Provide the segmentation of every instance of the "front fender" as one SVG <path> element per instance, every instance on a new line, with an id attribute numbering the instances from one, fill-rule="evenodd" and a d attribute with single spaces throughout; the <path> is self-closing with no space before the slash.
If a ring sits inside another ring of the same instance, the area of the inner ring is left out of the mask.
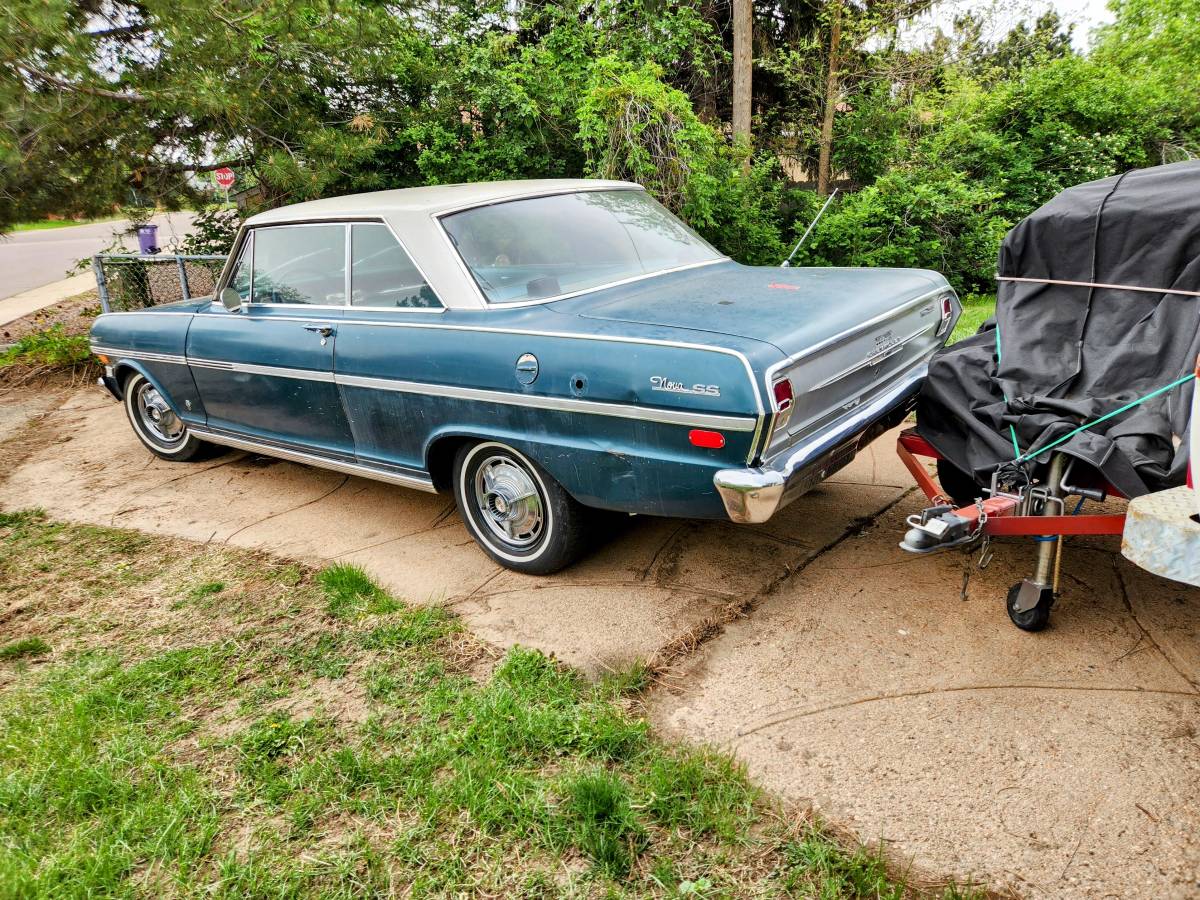
<path id="1" fill-rule="evenodd" d="M 130 377 L 135 372 L 145 377 L 158 391 L 177 415 L 182 415 L 178 404 L 166 384 L 153 373 L 143 361 L 129 360 L 119 360 L 105 369 L 111 368 L 113 385 L 110 390 L 118 400 L 124 400 L 124 387 Z"/>

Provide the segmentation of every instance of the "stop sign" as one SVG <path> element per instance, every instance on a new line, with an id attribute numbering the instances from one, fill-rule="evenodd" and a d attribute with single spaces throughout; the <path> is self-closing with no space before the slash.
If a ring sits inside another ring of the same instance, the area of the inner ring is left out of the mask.
<path id="1" fill-rule="evenodd" d="M 217 183 L 222 189 L 227 190 L 232 186 L 235 180 L 235 174 L 233 170 L 227 167 L 222 167 L 214 171 L 214 176 Z"/>

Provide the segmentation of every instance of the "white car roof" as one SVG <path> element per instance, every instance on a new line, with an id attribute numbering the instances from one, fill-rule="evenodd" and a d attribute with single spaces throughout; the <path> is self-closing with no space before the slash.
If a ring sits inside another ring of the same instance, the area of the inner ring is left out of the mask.
<path id="1" fill-rule="evenodd" d="M 447 212 L 504 201 L 556 194 L 601 190 L 645 190 L 633 182 L 592 179 L 540 179 L 429 186 L 365 193 L 305 202 L 266 211 L 248 219 L 243 227 L 277 226 L 325 220 L 342 220 L 358 218 L 381 218 L 387 223 L 445 307 L 453 309 L 479 309 L 487 307 L 486 300 L 446 236 L 436 217 Z"/>
<path id="2" fill-rule="evenodd" d="M 360 216 L 379 216 L 396 222 L 409 215 L 426 217 L 461 208 L 540 195 L 585 190 L 614 189 L 644 189 L 636 183 L 595 179 L 541 179 L 537 180 L 516 180 L 427 186 L 356 194 L 304 202 L 269 210 L 251 217 L 246 224 L 251 226 L 329 218 Z"/>

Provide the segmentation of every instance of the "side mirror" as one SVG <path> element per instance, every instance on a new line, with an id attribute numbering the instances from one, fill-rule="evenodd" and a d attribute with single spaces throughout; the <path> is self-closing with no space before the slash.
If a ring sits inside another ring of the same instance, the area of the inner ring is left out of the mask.
<path id="1" fill-rule="evenodd" d="M 241 310 L 242 306 L 242 299 L 239 293 L 231 287 L 227 287 L 220 292 L 220 300 L 225 308 L 231 312 L 236 312 Z"/>

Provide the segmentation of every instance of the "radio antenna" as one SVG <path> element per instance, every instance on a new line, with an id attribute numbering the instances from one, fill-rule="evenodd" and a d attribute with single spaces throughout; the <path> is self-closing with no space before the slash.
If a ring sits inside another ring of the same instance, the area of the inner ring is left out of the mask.
<path id="1" fill-rule="evenodd" d="M 781 264 L 781 268 L 786 268 L 790 267 L 792 260 L 827 209 L 839 192 L 839 188 L 835 188 L 816 215 L 810 223 L 786 260 Z"/>

